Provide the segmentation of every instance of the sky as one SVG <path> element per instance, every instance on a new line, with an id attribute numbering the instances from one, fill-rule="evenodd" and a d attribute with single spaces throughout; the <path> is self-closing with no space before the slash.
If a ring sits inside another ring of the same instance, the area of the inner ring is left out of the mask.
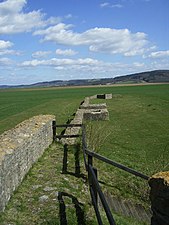
<path id="1" fill-rule="evenodd" d="M 169 69 L 169 0 L 83 0 L 0 0 L 0 85 L 7 85 L 30 84 L 38 82 L 57 80 L 86 79 L 106 78 L 152 70 Z"/>

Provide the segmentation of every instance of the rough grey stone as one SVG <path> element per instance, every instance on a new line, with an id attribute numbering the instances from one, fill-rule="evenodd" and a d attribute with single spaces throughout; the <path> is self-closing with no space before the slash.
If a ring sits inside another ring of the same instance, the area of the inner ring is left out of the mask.
<path id="1" fill-rule="evenodd" d="M 90 99 L 98 98 L 97 97 L 97 95 L 93 95 L 95 96 L 87 97 L 86 97 L 82 105 L 80 105 L 80 106 L 76 113 L 74 118 L 71 122 L 71 124 L 82 124 L 84 119 L 87 120 L 109 120 L 109 114 L 107 108 L 106 103 L 98 104 L 89 104 Z M 79 132 L 81 128 L 79 127 L 71 127 L 73 128 L 68 127 L 65 132 L 66 135 L 77 135 Z M 76 138 L 62 138 L 61 141 L 62 144 L 74 145 L 76 141 Z"/>
<path id="2" fill-rule="evenodd" d="M 13 192 L 19 185 L 22 181 L 24 177 L 29 170 L 32 166 L 43 153 L 46 148 L 52 143 L 53 139 L 52 121 L 56 118 L 51 115 L 39 115 L 41 116 L 36 116 L 24 121 L 16 126 L 16 127 L 10 130 L 3 133 L 0 137 L 0 197 L 0 211 L 3 211 Z"/>
<path id="3" fill-rule="evenodd" d="M 93 109 L 91 110 L 85 110 L 83 117 L 85 120 L 109 120 L 109 114 L 107 109 L 99 109 L 95 110 Z"/>
<path id="4" fill-rule="evenodd" d="M 41 185 L 34 185 L 33 184 L 32 189 L 35 190 L 39 188 L 43 186 Z"/>
<path id="5" fill-rule="evenodd" d="M 39 197 L 39 201 L 42 203 L 48 201 L 49 197 L 46 195 L 42 195 L 44 196 Z"/>
<path id="6" fill-rule="evenodd" d="M 107 108 L 106 103 L 101 103 L 103 104 L 91 104 L 85 105 L 83 104 L 79 107 L 82 109 L 106 109 Z"/>
<path id="7" fill-rule="evenodd" d="M 46 192 L 48 192 L 56 190 L 56 188 L 54 187 L 45 187 L 43 190 Z"/>

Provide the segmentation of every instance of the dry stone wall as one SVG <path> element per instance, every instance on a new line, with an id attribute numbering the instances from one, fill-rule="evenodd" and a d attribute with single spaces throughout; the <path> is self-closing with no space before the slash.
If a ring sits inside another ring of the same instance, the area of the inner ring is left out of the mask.
<path id="1" fill-rule="evenodd" d="M 92 120 L 90 121 L 95 120 L 109 120 L 109 114 L 107 108 L 105 109 L 93 109 L 85 110 L 83 116 L 84 120 Z"/>
<path id="2" fill-rule="evenodd" d="M 83 120 L 83 116 L 84 110 L 82 109 L 78 109 L 73 120 L 69 123 L 72 124 L 82 124 Z M 74 135 L 78 134 L 81 128 L 82 127 L 68 127 L 65 132 L 65 135 Z M 62 144 L 74 145 L 76 141 L 76 138 L 62 138 L 61 141 Z"/>
<path id="3" fill-rule="evenodd" d="M 83 120 L 108 120 L 109 118 L 109 112 L 108 112 L 106 103 L 98 104 L 90 104 L 90 100 L 98 98 L 98 95 L 92 95 L 94 96 L 86 97 L 84 100 L 81 104 L 75 115 L 74 119 L 71 122 L 71 124 L 82 124 L 83 122 Z M 66 135 L 76 135 L 79 133 L 80 127 L 68 127 L 65 132 Z M 62 144 L 74 145 L 76 141 L 76 138 L 64 138 L 60 140 Z M 99 96 L 104 96 L 103 98 L 105 99 L 105 96 L 108 96 L 106 99 L 110 99 L 112 98 L 112 94 L 103 94 Z"/>
<path id="4" fill-rule="evenodd" d="M 15 128 L 8 131 L 0 135 L 0 211 L 3 211 L 13 192 L 18 186 L 20 184 L 24 177 L 31 167 L 43 153 L 46 148 L 52 143 L 53 139 L 52 121 L 56 118 L 51 115 L 39 115 L 41 116 L 36 116 L 19 124 Z"/>
<path id="5" fill-rule="evenodd" d="M 80 107 L 80 109 L 89 109 L 87 110 L 94 109 L 106 109 L 107 108 L 106 103 L 101 103 L 103 104 L 91 104 L 85 105 L 87 104 L 82 104 Z"/>

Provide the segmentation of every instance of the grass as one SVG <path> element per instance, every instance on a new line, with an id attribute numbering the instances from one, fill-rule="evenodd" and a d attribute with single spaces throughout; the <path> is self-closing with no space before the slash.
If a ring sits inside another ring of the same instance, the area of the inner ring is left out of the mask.
<path id="1" fill-rule="evenodd" d="M 110 87 L 76 88 L 68 88 L 34 89 L 0 90 L 0 133 L 13 127 L 20 122 L 32 116 L 40 114 L 55 114 L 57 123 L 66 123 L 76 111 L 84 97 L 100 93 L 113 93 L 113 99 L 109 100 L 93 100 L 93 103 L 101 103 L 106 101 L 110 116 L 110 121 L 91 122 L 87 124 L 89 137 L 88 142 L 90 147 L 101 154 L 113 160 L 124 164 L 149 176 L 159 171 L 169 170 L 169 132 L 168 128 L 169 118 L 168 114 L 169 108 L 169 84 L 164 85 L 129 86 Z M 79 178 L 70 174 L 61 174 L 62 166 L 62 160 L 61 147 L 55 145 L 46 151 L 44 155 L 30 172 L 9 203 L 5 212 L 0 217 L 0 224 L 4 225 L 9 224 L 59 224 L 59 207 L 57 193 L 62 191 L 64 200 L 66 207 L 66 212 L 70 221 L 68 224 L 73 224 L 77 217 L 75 208 L 72 202 L 74 197 L 78 200 L 86 219 L 86 224 L 97 224 L 91 207 L 87 189 L 83 178 Z M 103 181 L 102 188 L 108 190 L 113 194 L 147 205 L 148 184 L 133 176 L 119 170 L 98 162 L 96 159 L 93 164 L 98 168 L 99 174 L 99 179 Z M 138 222 L 115 215 L 118 224 L 139 224 Z M 73 150 L 70 150 L 69 159 L 69 171 L 74 171 L 74 155 Z M 44 204 L 40 204 L 39 197 L 47 195 L 49 199 Z M 53 187 L 57 189 L 47 193 L 44 189 L 47 187 Z"/>
<path id="2" fill-rule="evenodd" d="M 89 194 L 88 187 L 86 180 L 86 176 L 81 153 L 79 156 L 80 166 L 80 173 L 78 177 L 75 171 L 75 158 L 76 148 L 68 148 L 68 159 L 69 161 L 66 173 L 62 173 L 63 163 L 63 146 L 58 144 L 52 144 L 45 152 L 41 158 L 37 161 L 26 176 L 22 183 L 10 200 L 4 213 L 0 213 L 0 224 L 5 225 L 9 224 L 16 225 L 57 225 L 61 224 L 76 225 L 97 225 L 97 221 L 95 215 L 91 202 Z M 144 225 L 144 223 L 140 223 L 132 218 L 126 218 L 115 214 L 117 225 Z M 105 225 L 108 225 L 105 214 L 101 211 L 102 218 Z M 63 220 L 66 219 L 67 223 Z"/>
<path id="3" fill-rule="evenodd" d="M 56 115 L 56 119 L 62 123 L 70 117 L 76 110 L 79 105 L 81 100 L 78 96 L 72 101 L 71 91 L 64 90 L 32 90 L 29 89 L 25 90 L 17 90 L 1 91 L 0 94 L 0 134 L 5 130 L 9 129 L 17 124 L 22 121 L 35 115 L 42 114 L 52 114 Z"/>
<path id="4" fill-rule="evenodd" d="M 84 218 L 82 218 L 86 223 L 84 224 L 94 224 L 93 219 L 88 216 L 87 221 L 86 220 L 86 211 L 89 211 L 90 203 L 87 188 L 87 184 L 83 178 L 78 178 L 70 174 L 62 174 L 63 158 L 63 147 L 57 144 L 53 144 L 50 148 L 46 150 L 44 154 L 33 167 L 27 175 L 24 180 L 22 184 L 15 193 L 9 203 L 4 213 L 0 217 L 0 225 L 11 224 L 15 224 L 17 225 L 22 224 L 26 225 L 43 224 L 60 224 L 61 214 L 66 213 L 67 220 L 68 224 L 77 224 L 77 213 L 75 209 L 75 201 L 77 201 L 77 205 L 84 214 Z M 74 152 L 71 150 L 69 150 L 69 162 L 72 162 L 68 167 L 69 172 L 74 173 Z M 61 199 L 59 199 L 59 191 L 63 195 Z M 65 208 L 64 210 L 63 205 Z"/>
<path id="5" fill-rule="evenodd" d="M 168 115 L 169 109 L 169 89 L 165 87 L 163 90 L 157 86 L 149 87 L 138 87 L 139 92 L 126 94 L 114 95 L 113 99 L 106 101 L 110 116 L 110 120 L 106 122 L 100 121 L 88 123 L 88 133 L 90 137 L 88 138 L 89 146 L 94 146 L 95 150 L 109 158 L 150 176 L 156 172 L 169 170 L 169 136 L 168 125 L 169 119 Z M 135 193 L 135 199 L 139 201 L 141 197 L 144 201 L 148 201 L 148 186 L 146 182 L 143 182 L 139 179 L 119 170 L 106 165 L 104 165 L 105 170 L 109 171 L 109 175 L 107 177 L 104 172 L 101 176 L 104 181 L 113 187 L 112 192 L 116 195 L 122 195 L 126 198 L 133 198 L 133 193 Z M 103 102 L 103 100 L 93 100 L 93 103 Z M 109 178 L 110 173 L 114 179 L 111 182 Z"/>
<path id="6" fill-rule="evenodd" d="M 169 85 L 152 85 L 148 86 L 136 86 L 126 87 L 128 86 L 103 87 L 77 88 L 53 88 L 47 89 L 10 89 L 0 90 L 0 133 L 13 127 L 20 122 L 34 115 L 43 114 L 52 114 L 56 115 L 56 120 L 60 123 L 65 122 L 76 110 L 79 106 L 80 102 L 87 96 L 89 96 L 100 93 L 107 93 L 120 94 L 124 96 L 138 96 L 146 98 L 152 97 L 155 99 L 161 97 L 161 100 L 166 99 L 168 102 Z"/>

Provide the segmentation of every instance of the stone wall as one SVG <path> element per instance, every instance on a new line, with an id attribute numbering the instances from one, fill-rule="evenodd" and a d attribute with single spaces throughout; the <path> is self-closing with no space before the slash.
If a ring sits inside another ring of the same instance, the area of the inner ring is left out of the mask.
<path id="1" fill-rule="evenodd" d="M 151 188 L 150 191 L 151 208 L 153 213 L 153 215 L 151 221 L 151 225 L 169 225 L 169 171 L 165 171 L 167 172 L 160 172 L 152 176 L 149 180 L 149 184 Z"/>
<path id="2" fill-rule="evenodd" d="M 78 109 L 73 120 L 69 123 L 72 124 L 82 124 L 83 122 L 83 116 L 84 110 L 82 109 Z M 79 132 L 81 128 L 82 127 L 70 127 L 66 128 L 66 130 L 64 134 L 67 135 L 75 135 L 79 134 Z M 76 142 L 76 138 L 62 138 L 61 141 L 62 144 L 74 145 Z"/>
<path id="3" fill-rule="evenodd" d="M 101 103 L 103 104 L 91 104 L 85 105 L 87 104 L 83 104 L 79 107 L 82 109 L 106 109 L 107 108 L 106 103 Z"/>
<path id="4" fill-rule="evenodd" d="M 52 143 L 53 139 L 52 121 L 55 119 L 53 115 L 39 115 L 41 116 L 36 116 L 19 124 L 15 128 L 8 131 L 0 135 L 0 211 L 3 211 L 13 192 L 18 186 L 20 184 L 24 177 L 31 167 L 43 153 L 46 148 Z"/>
<path id="5" fill-rule="evenodd" d="M 97 97 L 97 95 L 92 95 L 94 96 L 86 97 L 84 100 L 80 105 L 79 108 L 76 113 L 74 118 L 71 122 L 71 124 L 82 124 L 83 122 L 83 120 L 109 120 L 109 112 L 108 112 L 106 103 L 98 104 L 90 104 L 90 100 L 92 99 L 96 99 Z M 68 127 L 65 131 L 65 135 L 78 135 L 81 128 L 79 127 Z M 62 138 L 61 141 L 62 144 L 74 145 L 76 141 L 76 138 Z M 109 96 L 108 98 L 109 100 L 112 96 L 112 94 L 104 94 L 104 99 L 105 97 L 105 96 Z"/>
<path id="6" fill-rule="evenodd" d="M 105 109 L 93 109 L 85 110 L 83 116 L 84 120 L 97 120 L 95 121 L 100 120 L 109 120 L 109 114 L 107 108 Z"/>

